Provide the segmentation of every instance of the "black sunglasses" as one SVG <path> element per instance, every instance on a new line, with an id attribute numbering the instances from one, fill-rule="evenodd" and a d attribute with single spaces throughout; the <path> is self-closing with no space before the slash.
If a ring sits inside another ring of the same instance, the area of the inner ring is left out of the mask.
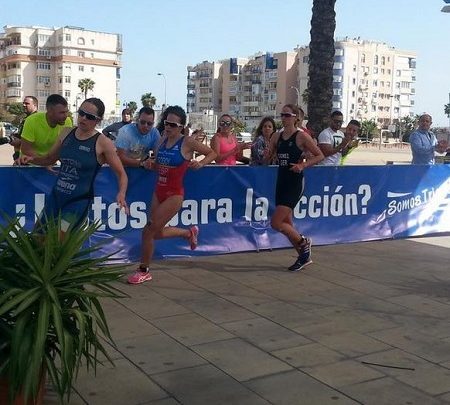
<path id="1" fill-rule="evenodd" d="M 169 120 L 164 120 L 164 125 L 173 128 L 179 127 L 183 127 L 183 125 L 178 123 L 167 121 Z"/>
<path id="2" fill-rule="evenodd" d="M 221 126 L 225 126 L 227 127 L 232 125 L 232 122 L 230 121 L 222 121 L 218 124 Z"/>
<path id="3" fill-rule="evenodd" d="M 88 120 L 93 121 L 98 120 L 101 118 L 93 114 L 87 112 L 81 109 L 78 110 L 78 114 L 80 117 L 84 117 Z"/>
<path id="4" fill-rule="evenodd" d="M 284 118 L 295 117 L 296 117 L 296 114 L 292 113 L 280 113 L 280 117 Z"/>
<path id="5" fill-rule="evenodd" d="M 152 121 L 148 121 L 140 119 L 139 122 L 142 125 L 146 125 L 150 127 L 154 125 L 154 122 Z"/>

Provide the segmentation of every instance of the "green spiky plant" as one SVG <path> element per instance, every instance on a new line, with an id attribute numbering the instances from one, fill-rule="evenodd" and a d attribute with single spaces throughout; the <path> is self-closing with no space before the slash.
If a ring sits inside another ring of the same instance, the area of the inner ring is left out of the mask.
<path id="1" fill-rule="evenodd" d="M 9 383 L 9 401 L 20 395 L 33 399 L 38 395 L 43 373 L 47 373 L 62 402 L 69 399 L 72 386 L 81 364 L 95 371 L 101 354 L 112 363 L 105 347 L 105 341 L 113 343 L 100 299 L 104 297 L 119 298 L 127 296 L 111 284 L 124 275 L 124 265 L 111 264 L 111 256 L 91 257 L 100 247 L 86 248 L 85 243 L 98 228 L 98 224 L 91 224 L 86 229 L 68 232 L 61 239 L 60 230 L 60 221 L 48 221 L 41 229 L 28 232 L 14 220 L 8 220 L 5 225 L 0 225 L 0 376 Z"/>

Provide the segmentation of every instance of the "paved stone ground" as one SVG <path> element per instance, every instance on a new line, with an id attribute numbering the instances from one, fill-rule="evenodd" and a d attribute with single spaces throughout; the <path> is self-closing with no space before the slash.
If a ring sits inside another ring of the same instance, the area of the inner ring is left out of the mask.
<path id="1" fill-rule="evenodd" d="M 292 250 L 227 255 L 187 260 L 156 261 L 153 281 L 139 286 L 118 285 L 131 296 L 122 300 L 105 302 L 108 318 L 117 347 L 109 349 L 116 366 L 99 367 L 96 377 L 81 372 L 70 404 L 164 405 L 183 404 L 259 404 L 450 404 L 450 237 L 439 237 L 314 247 L 314 263 L 296 275 L 284 270 L 295 259 Z M 52 394 L 48 392 L 46 404 L 56 404 Z"/>

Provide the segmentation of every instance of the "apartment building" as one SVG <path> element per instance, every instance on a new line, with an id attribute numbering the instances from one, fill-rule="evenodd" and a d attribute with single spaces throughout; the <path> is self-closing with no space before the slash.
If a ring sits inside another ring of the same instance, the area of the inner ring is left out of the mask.
<path id="1" fill-rule="evenodd" d="M 77 110 L 84 97 L 78 85 L 80 79 L 90 79 L 95 82 L 93 90 L 88 91 L 87 97 L 95 96 L 101 98 L 105 105 L 105 118 L 120 115 L 119 87 L 122 49 L 122 39 L 120 34 L 103 33 L 89 30 L 79 27 L 66 26 L 61 28 L 4 26 L 4 32 L 0 33 L 0 107 L 5 108 L 7 104 L 21 101 L 25 95 L 34 95 L 39 99 L 39 110 L 45 110 L 45 100 L 51 94 L 57 93 L 65 97 L 69 104 L 69 109 L 73 112 Z"/>
<path id="2" fill-rule="evenodd" d="M 232 58 L 215 63 L 204 62 L 194 67 L 188 67 L 188 111 L 197 113 L 212 108 L 217 114 L 228 113 L 246 123 L 249 130 L 257 125 L 263 116 L 276 116 L 285 103 L 297 103 L 297 95 L 292 90 L 296 82 L 297 74 L 297 61 L 296 52 L 286 52 L 258 54 L 248 58 Z M 205 98 L 208 94 L 212 95 L 209 107 L 205 107 Z M 217 73 L 213 81 L 210 80 L 213 71 Z M 208 72 L 199 77 L 199 72 L 204 72 L 205 68 Z M 217 71 L 212 68 L 221 65 Z"/>
<path id="3" fill-rule="evenodd" d="M 387 128 L 405 116 L 412 115 L 412 110 L 414 106 L 416 56 L 414 52 L 397 49 L 381 42 L 362 40 L 358 38 L 345 38 L 335 42 L 335 53 L 333 71 L 333 108 L 342 112 L 346 121 L 351 119 L 366 120 L 375 120 L 380 128 Z M 308 79 L 308 69 L 309 47 L 302 47 L 297 49 L 298 53 L 298 87 L 301 94 L 307 89 Z M 301 106 L 306 110 L 306 105 Z"/>
<path id="4" fill-rule="evenodd" d="M 286 52 L 257 54 L 248 58 L 232 58 L 218 62 L 203 62 L 193 67 L 188 66 L 188 77 L 187 100 L 188 112 L 198 112 L 213 110 L 216 115 L 226 111 L 246 123 L 249 129 L 253 128 L 264 115 L 277 116 L 285 103 L 298 103 L 307 113 L 307 107 L 303 101 L 303 95 L 308 86 L 309 47 L 305 46 Z M 397 123 L 400 118 L 411 115 L 414 105 L 416 54 L 410 51 L 399 50 L 381 42 L 344 38 L 335 42 L 335 53 L 333 71 L 333 108 L 342 111 L 344 119 L 375 120 L 381 129 Z"/>
<path id="5" fill-rule="evenodd" d="M 187 112 L 200 112 L 212 110 L 216 111 L 220 110 L 219 77 L 220 69 L 223 63 L 219 62 L 212 62 L 204 61 L 194 66 L 188 66 L 187 85 Z"/>

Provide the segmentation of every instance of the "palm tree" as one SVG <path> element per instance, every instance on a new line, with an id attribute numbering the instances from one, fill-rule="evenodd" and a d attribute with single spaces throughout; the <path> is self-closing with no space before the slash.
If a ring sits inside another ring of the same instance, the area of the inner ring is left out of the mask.
<path id="1" fill-rule="evenodd" d="M 363 138 L 367 141 L 372 139 L 374 134 L 375 133 L 377 129 L 377 125 L 374 119 L 370 120 L 364 119 L 361 123 L 361 133 Z"/>
<path id="2" fill-rule="evenodd" d="M 445 105 L 444 106 L 444 111 L 445 115 L 449 118 L 450 121 L 450 103 L 449 103 Z"/>
<path id="3" fill-rule="evenodd" d="M 333 67 L 335 50 L 334 41 L 334 34 L 336 25 L 335 0 L 313 0 L 312 16 L 311 23 L 311 33 L 308 79 L 308 116 L 310 125 L 315 133 L 320 133 L 327 125 L 327 121 L 332 109 L 332 99 L 333 91 L 332 87 L 333 79 Z"/>
<path id="4" fill-rule="evenodd" d="M 136 102 L 135 101 L 131 101 L 127 103 L 126 107 L 130 109 L 132 113 L 132 116 L 134 116 L 134 114 L 138 108 L 138 106 Z"/>
<path id="5" fill-rule="evenodd" d="M 150 91 L 149 93 L 142 94 L 141 99 L 142 105 L 145 107 L 150 107 L 152 108 L 156 103 L 156 99 L 152 94 Z"/>
<path id="6" fill-rule="evenodd" d="M 81 90 L 84 95 L 85 100 L 87 97 L 87 93 L 89 90 L 93 90 L 95 83 L 92 79 L 88 78 L 83 78 L 85 79 L 80 79 L 78 83 L 78 86 Z"/>

